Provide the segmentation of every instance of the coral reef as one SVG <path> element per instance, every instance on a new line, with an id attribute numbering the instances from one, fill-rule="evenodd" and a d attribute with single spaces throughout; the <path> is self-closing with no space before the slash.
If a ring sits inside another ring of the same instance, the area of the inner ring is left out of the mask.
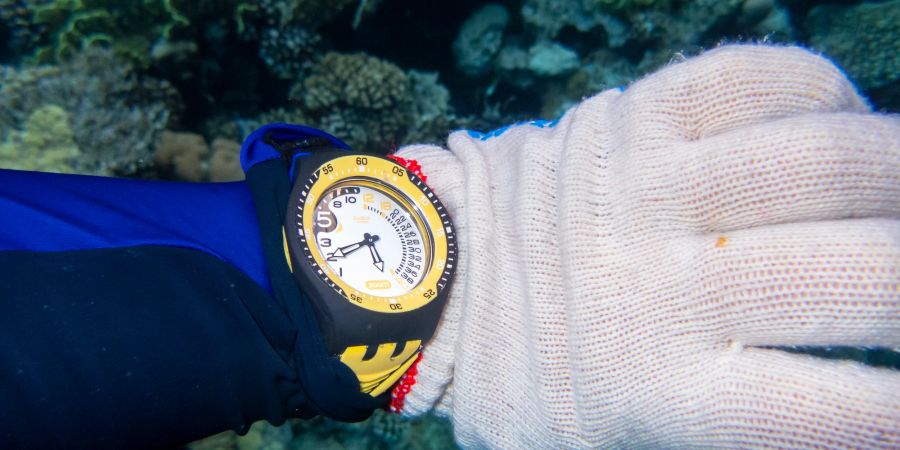
<path id="1" fill-rule="evenodd" d="M 497 121 L 524 120 L 529 116 L 507 113 L 511 109 L 521 109 L 528 104 L 533 112 L 558 114 L 565 107 L 600 88 L 624 84 L 667 63 L 678 53 L 693 52 L 718 43 L 728 33 L 740 30 L 733 38 L 790 39 L 793 35 L 788 9 L 772 0 L 522 0 L 517 17 L 504 17 L 501 6 L 477 10 L 461 25 L 454 42 L 455 66 L 460 74 L 482 82 L 483 106 L 478 113 L 481 119 L 494 117 Z M 614 62 L 612 67 L 598 63 L 602 60 Z M 536 90 L 542 94 L 536 97 L 530 90 Z M 585 91 L 576 92 L 577 86 L 583 86 Z M 502 43 L 499 51 L 495 49 L 498 43 Z"/>
<path id="2" fill-rule="evenodd" d="M 686 50 L 706 44 L 711 31 L 737 20 L 744 4 L 744 0 L 697 0 L 676 3 L 662 2 L 657 4 L 647 1 L 630 2 L 614 1 L 605 2 L 611 7 L 598 7 L 595 1 L 587 0 L 558 2 L 547 0 L 527 0 L 520 11 L 526 23 L 532 26 L 537 34 L 549 38 L 555 38 L 561 28 L 569 26 L 583 33 L 603 32 L 608 48 L 617 49 L 627 45 L 641 44 L 645 59 L 647 54 L 663 50 L 669 53 L 678 50 Z M 760 22 L 767 16 L 757 18 Z"/>
<path id="3" fill-rule="evenodd" d="M 358 148 L 374 150 L 396 147 L 405 136 L 407 128 L 412 120 L 413 99 L 408 76 L 398 67 L 388 62 L 361 53 L 345 54 L 329 52 L 313 68 L 310 75 L 291 89 L 291 97 L 301 99 L 304 110 L 314 117 L 317 125 L 334 134 L 344 137 Z"/>
<path id="4" fill-rule="evenodd" d="M 265 422 L 254 422 L 246 436 L 238 436 L 232 432 L 222 433 L 193 443 L 188 447 L 192 450 L 222 449 L 239 450 L 269 450 L 290 449 L 294 450 L 347 449 L 385 450 L 389 449 L 440 450 L 454 450 L 458 447 L 453 442 L 451 425 L 444 419 L 440 419 L 430 415 L 410 420 L 378 409 L 367 421 L 359 423 L 343 423 L 321 418 L 316 418 L 309 420 L 292 420 L 277 428 Z"/>
<path id="5" fill-rule="evenodd" d="M 18 69 L 10 66 L 0 66 L 0 138 L 13 131 L 21 129 L 36 110 L 46 105 L 56 105 L 68 113 L 68 121 L 75 142 L 82 152 L 81 157 L 73 162 L 73 169 L 83 173 L 102 174 L 132 174 L 151 160 L 152 146 L 158 135 L 169 124 L 179 97 L 166 82 L 135 74 L 130 66 L 115 59 L 108 50 L 91 49 L 76 54 L 68 61 L 60 65 Z"/>
<path id="6" fill-rule="evenodd" d="M 641 8 L 652 7 L 656 9 L 668 9 L 672 1 L 668 0 L 594 0 L 599 8 L 599 9 L 617 11 L 627 11 Z"/>
<path id="7" fill-rule="evenodd" d="M 259 30 L 254 38 L 259 40 L 259 57 L 275 77 L 287 80 L 295 80 L 304 77 L 325 51 L 326 47 L 321 36 L 316 30 L 353 3 L 347 0 L 336 1 L 302 0 L 261 0 L 254 9 L 254 13 L 260 19 Z"/>
<path id="8" fill-rule="evenodd" d="M 588 32 L 599 26 L 605 26 L 610 29 L 617 28 L 624 28 L 624 24 L 613 15 L 614 8 L 601 8 L 597 0 L 569 0 L 565 1 L 543 0 L 525 0 L 521 8 L 520 13 L 524 21 L 537 36 L 542 39 L 554 39 L 562 28 L 571 27 L 581 32 Z M 615 0 L 606 3 L 616 3 Z"/>
<path id="9" fill-rule="evenodd" d="M 553 84 L 542 96 L 541 117 L 553 118 L 558 117 L 567 109 L 582 99 L 586 95 L 608 89 L 627 85 L 639 76 L 638 69 L 624 57 L 606 49 L 600 49 L 590 53 L 582 59 L 581 67 L 567 78 L 563 84 Z"/>
<path id="10" fill-rule="evenodd" d="M 189 181 L 200 181 L 204 179 L 206 170 L 204 164 L 209 152 L 209 148 L 203 136 L 195 133 L 181 133 L 169 131 L 163 131 L 157 143 L 153 161 L 163 170 L 173 172 L 178 179 Z"/>
<path id="11" fill-rule="evenodd" d="M 240 164 L 240 155 L 241 143 L 232 140 L 221 138 L 216 138 L 210 145 L 212 154 L 209 161 L 209 173 L 208 177 L 210 181 L 217 182 L 239 181 L 244 179 L 244 173 Z"/>
<path id="12" fill-rule="evenodd" d="M 266 422 L 256 422 L 250 428 L 247 434 L 237 438 L 236 446 L 237 450 L 284 450 L 288 449 L 293 437 L 292 427 L 288 426 L 275 427 Z"/>
<path id="13" fill-rule="evenodd" d="M 342 54 L 331 52 L 326 55 L 314 69 L 312 75 L 303 81 L 301 96 L 305 107 L 311 111 L 317 111 L 342 107 L 358 108 L 372 110 L 380 110 L 400 106 L 409 100 L 409 91 L 408 80 L 404 72 L 398 67 L 386 61 L 360 53 L 350 54 Z"/>
<path id="14" fill-rule="evenodd" d="M 788 42 L 794 39 L 794 34 L 788 9 L 781 5 L 775 0 L 744 0 L 736 25 L 740 29 L 746 29 L 754 36 L 765 36 L 765 40 L 772 40 L 780 42 Z"/>
<path id="15" fill-rule="evenodd" d="M 528 91 L 535 90 L 541 92 L 540 107 L 533 110 L 556 115 L 579 99 L 600 89 L 624 84 L 665 64 L 678 53 L 691 53 L 716 44 L 730 34 L 735 39 L 787 40 L 793 36 L 788 9 L 773 0 L 684 0 L 662 1 L 640 0 L 524 0 L 518 12 L 523 28 L 504 32 L 502 49 L 493 55 L 490 74 L 478 73 L 481 77 L 491 80 L 485 88 L 485 95 L 492 98 L 491 107 L 484 107 L 479 115 L 510 118 L 502 112 L 504 104 L 515 103 L 516 98 L 537 98 Z M 456 43 L 462 42 L 465 25 L 459 31 Z M 471 75 L 473 71 L 459 70 L 463 75 Z"/>
<path id="16" fill-rule="evenodd" d="M 239 127 L 240 139 L 256 126 L 270 122 L 302 123 L 321 128 L 343 139 L 354 148 L 376 151 L 386 151 L 408 142 L 443 142 L 455 118 L 452 111 L 449 92 L 438 80 L 437 74 L 414 71 L 405 72 L 389 62 L 360 53 L 344 54 L 329 52 L 310 70 L 310 75 L 293 85 L 288 95 L 298 103 L 293 108 L 275 108 L 249 121 L 249 126 L 234 127 L 235 123 L 218 125 L 213 134 L 232 137 Z"/>
<path id="17" fill-rule="evenodd" d="M 434 72 L 427 73 L 413 70 L 408 73 L 413 98 L 412 109 L 412 121 L 401 144 L 420 143 L 428 143 L 444 145 L 450 130 L 459 119 L 454 114 L 450 105 L 450 94 L 447 88 L 438 81 L 438 73 Z"/>
<path id="18" fill-rule="evenodd" d="M 19 56 L 37 44 L 44 28 L 39 24 L 35 23 L 32 13 L 33 6 L 28 0 L 0 0 L 0 41 L 2 45 L 0 49 L 0 54 L 6 53 L 12 55 Z"/>
<path id="19" fill-rule="evenodd" d="M 143 67 L 149 66 L 149 48 L 161 36 L 168 36 L 175 27 L 189 25 L 188 21 L 170 7 L 170 3 L 165 0 L 133 2 L 123 2 L 112 0 L 57 0 L 34 3 L 33 21 L 46 31 L 38 46 L 35 56 L 38 62 L 46 63 L 70 56 L 80 50 L 98 43 L 111 47 L 117 55 L 127 58 Z"/>
<path id="20" fill-rule="evenodd" d="M 489 3 L 474 12 L 463 24 L 453 44 L 453 51 L 457 68 L 468 75 L 480 75 L 486 73 L 490 68 L 491 60 L 501 47 L 504 32 L 509 22 L 509 14 L 504 6 L 496 3 Z"/>
<path id="21" fill-rule="evenodd" d="M 161 174 L 182 181 L 237 181 L 245 178 L 239 162 L 240 144 L 232 140 L 221 138 L 216 138 L 211 145 L 207 145 L 206 139 L 200 134 L 188 132 L 175 132 L 167 130 L 161 134 L 155 147 L 154 160 Z"/>
<path id="22" fill-rule="evenodd" d="M 314 65 L 323 51 L 322 39 L 319 34 L 299 26 L 289 26 L 281 29 L 273 27 L 265 29 L 260 38 L 260 44 L 259 57 L 276 77 L 283 79 L 296 79 L 305 75 Z"/>
<path id="23" fill-rule="evenodd" d="M 898 48 L 900 35 L 900 0 L 892 0 L 881 3 L 864 3 L 852 6 L 826 5 L 817 6 L 810 11 L 805 23 L 813 47 L 835 59 L 863 89 L 878 89 L 900 81 L 900 52 Z"/>
<path id="24" fill-rule="evenodd" d="M 521 48 L 514 44 L 504 46 L 496 60 L 496 69 L 499 77 L 521 88 L 527 88 L 533 85 L 537 79 L 554 77 L 568 74 L 576 70 L 581 64 L 578 53 L 556 42 L 543 40 L 536 43 L 526 50 Z"/>
<path id="25" fill-rule="evenodd" d="M 258 7 L 255 2 L 248 0 L 147 0 L 137 1 L 89 0 L 1 0 L 6 3 L 24 5 L 30 13 L 29 19 L 32 29 L 27 42 L 18 46 L 20 51 L 34 46 L 34 59 L 41 63 L 53 62 L 66 57 L 82 49 L 98 44 L 111 48 L 117 55 L 142 68 L 148 68 L 153 62 L 150 49 L 161 41 L 174 41 L 185 40 L 191 42 L 197 39 L 215 40 L 211 34 L 231 32 L 231 28 L 241 29 L 257 15 Z M 0 2 L 0 11 L 13 8 L 6 8 Z M 211 32 L 223 26 L 227 29 Z"/>
<path id="26" fill-rule="evenodd" d="M 34 110 L 26 120 L 21 130 L 9 133 L 4 141 L 0 143 L 0 167 L 15 169 L 44 171 L 64 173 L 74 172 L 73 164 L 79 157 L 81 153 L 74 141 L 73 132 L 69 125 L 69 114 L 62 108 L 56 105 L 43 105 Z"/>
<path id="27" fill-rule="evenodd" d="M 358 0 L 259 0 L 260 9 L 270 24 L 282 27 L 292 24 L 298 24 L 313 28 L 317 28 L 322 25 L 329 22 L 346 9 L 356 4 Z"/>
<path id="28" fill-rule="evenodd" d="M 355 424 L 341 423 L 323 419 L 315 419 L 311 421 L 298 422 L 294 423 L 294 434 L 303 437 L 299 449 L 339 448 L 378 449 L 455 449 L 449 424 L 446 420 L 428 416 L 410 420 L 378 409 L 367 421 Z"/>

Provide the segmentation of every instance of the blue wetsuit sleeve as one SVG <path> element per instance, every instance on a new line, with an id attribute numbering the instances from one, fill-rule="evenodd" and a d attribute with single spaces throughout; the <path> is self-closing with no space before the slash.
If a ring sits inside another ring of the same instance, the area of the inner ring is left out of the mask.
<path id="1" fill-rule="evenodd" d="M 0 250 L 61 251 L 152 245 L 189 248 L 205 252 L 227 262 L 242 271 L 266 290 L 270 289 L 252 198 L 245 183 L 182 183 L 17 171 L 0 169 Z"/>
<path id="2" fill-rule="evenodd" d="M 281 150 L 267 145 L 268 138 L 321 137 L 340 149 L 347 146 L 321 131 L 277 123 L 259 130 L 245 145 L 242 155 L 248 183 L 199 184 L 162 182 L 0 170 L 0 448 L 166 448 L 228 429 L 245 431 L 253 421 L 265 419 L 277 425 L 290 417 L 308 417 L 321 414 L 347 421 L 361 420 L 386 403 L 386 396 L 373 398 L 363 393 L 353 372 L 325 350 L 312 306 L 293 280 L 283 254 L 282 230 L 290 181 Z"/>
<path id="3" fill-rule="evenodd" d="M 307 408 L 295 366 L 295 326 L 272 296 L 253 201 L 245 183 L 201 184 L 161 182 L 0 170 L 0 391 L 0 448 L 159 448 L 183 443 L 226 429 L 243 431 L 255 420 L 266 419 L 274 423 L 315 413 Z"/>

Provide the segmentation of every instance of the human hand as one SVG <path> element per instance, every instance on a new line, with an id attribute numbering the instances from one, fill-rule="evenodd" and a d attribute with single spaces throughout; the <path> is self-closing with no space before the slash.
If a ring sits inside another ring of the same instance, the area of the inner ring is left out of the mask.
<path id="1" fill-rule="evenodd" d="M 608 447 L 900 447 L 900 374 L 894 371 L 788 353 L 769 347 L 799 345 L 900 346 L 900 119 L 872 113 L 842 73 L 828 61 L 799 48 L 729 45 L 663 69 L 626 89 L 603 92 L 568 111 L 557 124 L 523 124 L 492 137 L 456 131 L 449 139 L 450 152 L 423 146 L 406 147 L 399 155 L 418 160 L 455 220 L 462 260 L 444 317 L 418 368 L 416 383 L 405 399 L 404 413 L 417 414 L 433 408 L 452 417 L 460 445 L 511 448 Z"/>

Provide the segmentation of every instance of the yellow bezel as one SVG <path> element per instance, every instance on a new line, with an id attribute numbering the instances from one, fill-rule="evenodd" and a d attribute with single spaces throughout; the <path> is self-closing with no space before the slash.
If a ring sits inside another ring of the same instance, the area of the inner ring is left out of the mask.
<path id="1" fill-rule="evenodd" d="M 316 171 L 307 190 L 301 191 L 301 237 L 310 236 L 310 241 L 304 247 L 314 261 L 320 277 L 351 303 L 372 311 L 386 313 L 400 313 L 420 308 L 436 298 L 441 286 L 447 282 L 448 246 L 447 236 L 450 232 L 446 213 L 436 200 L 434 194 L 416 177 L 408 176 L 406 168 L 390 160 L 371 156 L 350 155 L 336 158 L 321 165 Z M 397 198 L 419 214 L 419 219 L 424 231 L 433 241 L 426 274 L 416 286 L 404 295 L 392 297 L 379 297 L 356 290 L 342 280 L 330 269 L 313 238 L 314 211 L 316 202 L 336 184 L 359 178 L 374 180 L 369 186 L 375 189 L 391 189 L 385 194 Z M 360 164 L 361 158 L 365 158 L 366 164 Z M 386 184 L 387 188 L 378 184 Z"/>

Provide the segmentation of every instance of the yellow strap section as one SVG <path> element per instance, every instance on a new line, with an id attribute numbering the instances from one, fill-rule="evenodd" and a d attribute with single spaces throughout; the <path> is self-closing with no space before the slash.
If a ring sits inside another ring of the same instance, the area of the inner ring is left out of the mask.
<path id="1" fill-rule="evenodd" d="M 391 357 L 398 344 L 394 343 L 379 344 L 375 354 L 371 359 L 363 360 L 368 346 L 350 346 L 340 356 L 341 361 L 352 369 L 359 379 L 362 392 L 368 393 L 374 397 L 380 395 L 392 386 L 402 376 L 415 360 L 421 346 L 421 340 L 407 341 L 402 353 L 393 358 Z"/>
<path id="2" fill-rule="evenodd" d="M 375 397 L 381 394 L 391 387 L 406 371 L 414 362 L 421 347 L 421 340 L 408 341 L 401 354 L 391 359 L 397 343 L 387 343 L 379 345 L 374 357 L 368 360 L 362 360 L 369 346 L 350 346 L 340 355 L 340 360 L 353 370 L 360 382 L 361 391 Z M 286 231 L 282 227 L 284 253 L 290 270 L 293 271 L 286 235 Z"/>
<path id="3" fill-rule="evenodd" d="M 283 244 L 284 254 L 286 258 L 290 271 L 293 272 L 292 263 L 290 256 L 288 245 L 286 237 L 286 231 L 283 226 L 282 228 L 283 240 Z"/>

